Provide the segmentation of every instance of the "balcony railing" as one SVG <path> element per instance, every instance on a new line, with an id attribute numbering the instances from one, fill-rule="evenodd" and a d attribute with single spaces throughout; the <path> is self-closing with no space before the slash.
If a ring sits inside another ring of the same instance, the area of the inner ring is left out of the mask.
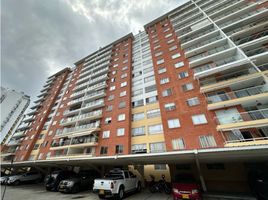
<path id="1" fill-rule="evenodd" d="M 56 136 L 68 135 L 68 134 L 76 132 L 81 132 L 92 129 L 99 128 L 100 126 L 100 121 L 96 121 L 95 123 L 91 123 L 87 124 L 74 127 L 69 128 L 65 128 L 61 131 L 57 131 Z"/>
<path id="2" fill-rule="evenodd" d="M 251 50 L 245 51 L 245 54 L 250 57 L 255 55 L 263 53 L 268 51 L 268 47 L 263 46 L 263 47 L 258 48 Z"/>
<path id="3" fill-rule="evenodd" d="M 102 91 L 99 91 L 91 93 L 90 94 L 80 98 L 73 100 L 69 102 L 68 101 L 68 105 L 71 105 L 76 103 L 81 102 L 87 99 L 89 99 L 93 97 L 96 97 L 100 95 L 105 95 L 105 91 L 104 90 L 100 90 Z"/>
<path id="4" fill-rule="evenodd" d="M 221 60 L 211 63 L 200 66 L 197 67 L 193 69 L 194 73 L 197 73 L 205 71 L 211 69 L 215 68 L 222 65 L 230 63 L 236 61 L 236 57 L 235 56 L 231 56 L 233 57 L 230 57 L 226 59 Z"/>
<path id="5" fill-rule="evenodd" d="M 200 32 L 202 33 L 195 34 L 192 36 L 187 37 L 182 39 L 181 40 L 182 43 L 185 43 L 198 38 L 207 34 L 215 30 L 215 28 L 213 27 L 205 31 Z"/>
<path id="6" fill-rule="evenodd" d="M 259 86 L 253 87 L 230 92 L 223 94 L 211 96 L 208 96 L 207 99 L 208 104 L 216 103 L 224 101 L 226 101 L 234 99 L 240 98 L 257 95 L 259 94 L 266 93 L 268 92 L 268 87 L 265 88 L 265 85 L 261 85 Z"/>
<path id="7" fill-rule="evenodd" d="M 268 117 L 268 109 L 260 109 L 262 110 L 257 110 L 245 112 L 239 113 L 233 113 L 225 115 L 220 115 L 215 117 L 217 124 L 221 125 L 226 124 L 239 123 L 237 122 L 251 121 L 256 120 L 267 119 Z"/>
<path id="8" fill-rule="evenodd" d="M 223 38 L 220 34 L 219 36 L 212 38 L 203 42 L 201 42 L 195 45 L 191 46 L 190 47 L 185 49 L 186 52 L 191 51 L 191 50 L 196 49 L 200 47 L 204 46 L 213 42 L 219 40 Z"/>
<path id="9" fill-rule="evenodd" d="M 242 138 L 234 140 L 229 140 L 225 141 L 225 144 L 236 143 L 246 142 L 250 142 L 255 141 L 253 142 L 257 141 L 268 140 L 268 137 L 252 137 L 254 138 L 246 139 Z"/>
<path id="10" fill-rule="evenodd" d="M 265 63 L 259 66 L 257 66 L 261 71 L 265 71 L 268 70 L 268 63 Z"/>
<path id="11" fill-rule="evenodd" d="M 230 47 L 228 44 L 226 45 L 214 48 L 203 53 L 193 56 L 189 58 L 188 57 L 189 62 L 191 62 L 198 59 L 201 59 L 210 55 L 223 51 L 229 48 Z"/>
<path id="12" fill-rule="evenodd" d="M 99 110 L 95 111 L 84 114 L 69 118 L 63 119 L 61 122 L 61 124 L 65 124 L 66 123 L 79 121 L 81 120 L 95 116 L 97 117 L 98 116 L 102 115 L 102 110 Z"/>
<path id="13" fill-rule="evenodd" d="M 91 143 L 97 143 L 98 141 L 96 137 L 94 136 L 82 136 L 80 137 L 74 138 L 65 140 L 65 141 L 56 142 L 51 145 L 53 147 L 60 147 L 72 145 L 82 144 Z"/>
<path id="14" fill-rule="evenodd" d="M 265 36 L 268 35 L 268 30 L 263 30 L 265 31 L 262 31 L 258 33 L 256 33 L 247 37 L 242 38 L 235 41 L 235 44 L 239 45 L 252 41 Z"/>
<path id="15" fill-rule="evenodd" d="M 229 73 L 223 75 L 210 78 L 205 78 L 207 79 L 200 80 L 200 86 L 206 86 L 210 85 L 224 81 L 226 81 L 238 78 L 239 77 L 246 76 L 250 74 L 252 74 L 256 72 L 255 68 L 251 67 L 251 68 L 240 70 Z"/>
<path id="16" fill-rule="evenodd" d="M 85 89 L 78 92 L 73 93 L 71 96 L 71 98 L 72 98 L 79 95 L 83 94 L 87 92 L 95 89 L 98 88 L 105 86 L 107 86 L 105 81 L 100 83 L 99 83 Z"/>

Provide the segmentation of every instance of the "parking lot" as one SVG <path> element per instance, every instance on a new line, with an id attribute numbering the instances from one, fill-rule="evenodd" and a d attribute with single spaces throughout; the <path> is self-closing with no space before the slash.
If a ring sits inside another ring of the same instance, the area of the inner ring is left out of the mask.
<path id="1" fill-rule="evenodd" d="M 4 200 L 25 200 L 23 199 L 32 200 L 52 200 L 57 199 L 55 200 L 77 199 L 98 200 L 98 195 L 94 194 L 90 191 L 85 191 L 75 194 L 63 194 L 59 192 L 47 192 L 42 184 L 26 184 L 28 185 L 11 186 L 7 186 Z M 135 199 L 144 200 L 171 200 L 172 198 L 171 196 L 164 194 L 152 194 L 148 191 L 146 190 L 139 193 L 135 193 L 127 195 L 124 199 L 129 200 L 137 200 Z M 3 184 L 1 187 L 1 195 L 2 195 L 4 188 Z"/>

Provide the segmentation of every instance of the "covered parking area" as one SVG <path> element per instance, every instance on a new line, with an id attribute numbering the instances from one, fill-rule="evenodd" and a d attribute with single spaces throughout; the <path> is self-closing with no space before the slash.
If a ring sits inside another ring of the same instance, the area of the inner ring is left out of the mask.
<path id="1" fill-rule="evenodd" d="M 248 171 L 253 168 L 267 168 L 268 164 L 268 145 L 257 145 L 259 146 L 234 147 L 211 149 L 202 149 L 156 153 L 124 155 L 120 155 L 105 157 L 90 157 L 68 158 L 45 160 L 28 161 L 11 163 L 1 163 L 1 167 L 8 170 L 29 167 L 35 168 L 45 173 L 54 168 L 67 168 L 75 170 L 77 168 L 92 168 L 97 170 L 102 174 L 114 167 L 124 167 L 133 166 L 133 169 L 143 177 L 144 177 L 144 165 L 167 164 L 169 167 L 171 180 L 174 181 L 175 174 L 184 172 L 191 173 L 195 176 L 205 192 L 249 192 L 249 185 L 247 179 Z"/>

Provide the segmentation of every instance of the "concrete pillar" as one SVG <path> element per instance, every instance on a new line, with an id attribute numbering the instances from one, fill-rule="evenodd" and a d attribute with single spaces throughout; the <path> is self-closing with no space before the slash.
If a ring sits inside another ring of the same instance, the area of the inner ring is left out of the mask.
<path id="1" fill-rule="evenodd" d="M 201 183 L 202 188 L 205 193 L 207 190 L 207 189 L 204 178 L 202 174 L 202 173 L 199 161 L 197 154 L 197 150 L 195 153 L 195 159 L 198 172 Z"/>

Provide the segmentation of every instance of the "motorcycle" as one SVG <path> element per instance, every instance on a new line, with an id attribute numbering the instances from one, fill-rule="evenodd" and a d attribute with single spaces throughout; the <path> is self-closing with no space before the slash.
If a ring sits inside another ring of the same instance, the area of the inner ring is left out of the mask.
<path id="1" fill-rule="evenodd" d="M 167 194 L 171 194 L 171 190 L 172 192 L 170 185 L 166 182 L 165 177 L 165 175 L 162 175 L 162 179 L 157 182 L 155 181 L 155 177 L 152 175 L 150 175 L 151 179 L 152 179 L 149 185 L 149 189 L 151 193 L 155 193 L 158 192 L 162 193 L 163 191 Z"/>

